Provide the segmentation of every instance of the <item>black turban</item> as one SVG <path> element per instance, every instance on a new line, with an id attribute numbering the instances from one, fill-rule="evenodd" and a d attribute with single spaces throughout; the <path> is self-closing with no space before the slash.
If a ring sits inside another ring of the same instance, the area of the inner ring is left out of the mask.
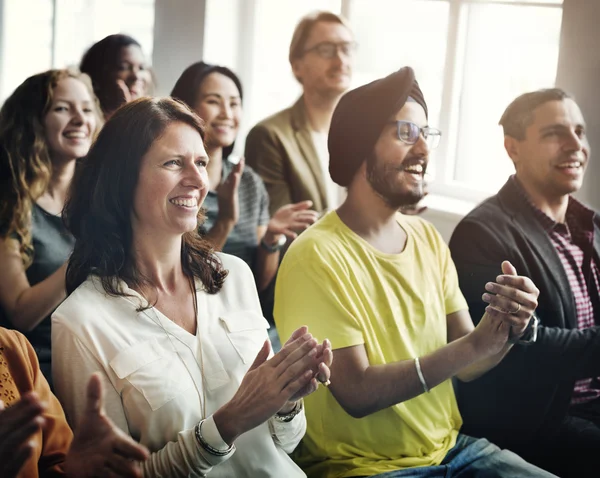
<path id="1" fill-rule="evenodd" d="M 423 107 L 427 116 L 428 110 L 422 93 L 415 78 L 414 71 L 409 67 L 405 67 L 390 75 L 350 91 L 341 98 L 333 114 L 328 137 L 328 147 L 330 158 L 329 169 L 332 180 L 341 186 L 347 187 L 364 160 L 371 154 L 378 139 L 386 124 L 403 106 L 409 97 Z"/>

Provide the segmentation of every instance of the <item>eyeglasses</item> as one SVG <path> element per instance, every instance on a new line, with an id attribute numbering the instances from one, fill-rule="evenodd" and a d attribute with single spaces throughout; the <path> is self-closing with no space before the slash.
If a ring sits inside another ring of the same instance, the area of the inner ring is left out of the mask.
<path id="1" fill-rule="evenodd" d="M 357 43 L 353 42 L 345 42 L 335 43 L 326 41 L 319 43 L 312 47 L 303 51 L 304 54 L 314 51 L 319 56 L 325 59 L 330 59 L 336 57 L 339 51 L 340 52 L 347 57 L 352 55 L 357 49 Z"/>
<path id="2" fill-rule="evenodd" d="M 421 128 L 416 124 L 408 121 L 396 120 L 389 123 L 397 125 L 397 136 L 399 140 L 407 144 L 414 145 L 418 140 L 421 133 L 427 144 L 429 149 L 435 149 L 439 144 L 441 138 L 442 132 L 435 128 L 425 127 Z"/>

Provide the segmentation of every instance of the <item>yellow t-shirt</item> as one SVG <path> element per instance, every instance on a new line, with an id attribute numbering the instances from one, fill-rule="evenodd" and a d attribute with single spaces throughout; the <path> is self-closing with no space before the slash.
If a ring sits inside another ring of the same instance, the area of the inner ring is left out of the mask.
<path id="1" fill-rule="evenodd" d="M 398 222 L 408 235 L 405 250 L 399 254 L 386 254 L 377 250 L 345 226 L 335 212 L 331 212 L 299 237 L 290 247 L 279 270 L 275 296 L 275 321 L 281 337 L 289 337 L 298 326 L 307 325 L 314 336 L 320 339 L 330 338 L 334 349 L 364 344 L 370 363 L 376 365 L 406 360 L 425 355 L 447 344 L 447 315 L 468 308 L 459 288 L 456 270 L 447 247 L 433 226 L 417 217 L 398 215 Z M 324 386 L 305 399 L 308 431 L 295 457 L 311 478 L 367 476 L 412 467 L 438 465 L 453 446 L 462 423 L 451 383 L 450 379 L 427 393 L 357 420 L 348 415 Z"/>

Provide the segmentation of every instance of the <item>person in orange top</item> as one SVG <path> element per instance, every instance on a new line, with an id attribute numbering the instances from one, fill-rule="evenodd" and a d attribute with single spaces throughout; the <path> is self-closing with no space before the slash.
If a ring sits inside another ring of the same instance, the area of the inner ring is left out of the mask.
<path id="1" fill-rule="evenodd" d="M 40 370 L 36 354 L 31 345 L 23 335 L 18 332 L 0 327 L 0 478 L 34 478 L 66 476 L 80 478 L 95 476 L 112 477 L 142 477 L 137 461 L 144 460 L 148 457 L 148 449 L 138 444 L 116 427 L 104 413 L 102 386 L 98 376 L 93 374 L 87 386 L 87 409 L 74 436 L 68 425 L 62 408 Z"/>

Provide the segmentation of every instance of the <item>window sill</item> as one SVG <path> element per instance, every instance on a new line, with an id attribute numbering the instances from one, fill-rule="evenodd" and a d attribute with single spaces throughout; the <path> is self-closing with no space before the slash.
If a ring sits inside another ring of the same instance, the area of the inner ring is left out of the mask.
<path id="1" fill-rule="evenodd" d="M 435 194 L 429 194 L 424 198 L 423 203 L 427 208 L 425 212 L 427 215 L 442 216 L 459 220 L 475 208 L 479 202 L 461 199 Z"/>

